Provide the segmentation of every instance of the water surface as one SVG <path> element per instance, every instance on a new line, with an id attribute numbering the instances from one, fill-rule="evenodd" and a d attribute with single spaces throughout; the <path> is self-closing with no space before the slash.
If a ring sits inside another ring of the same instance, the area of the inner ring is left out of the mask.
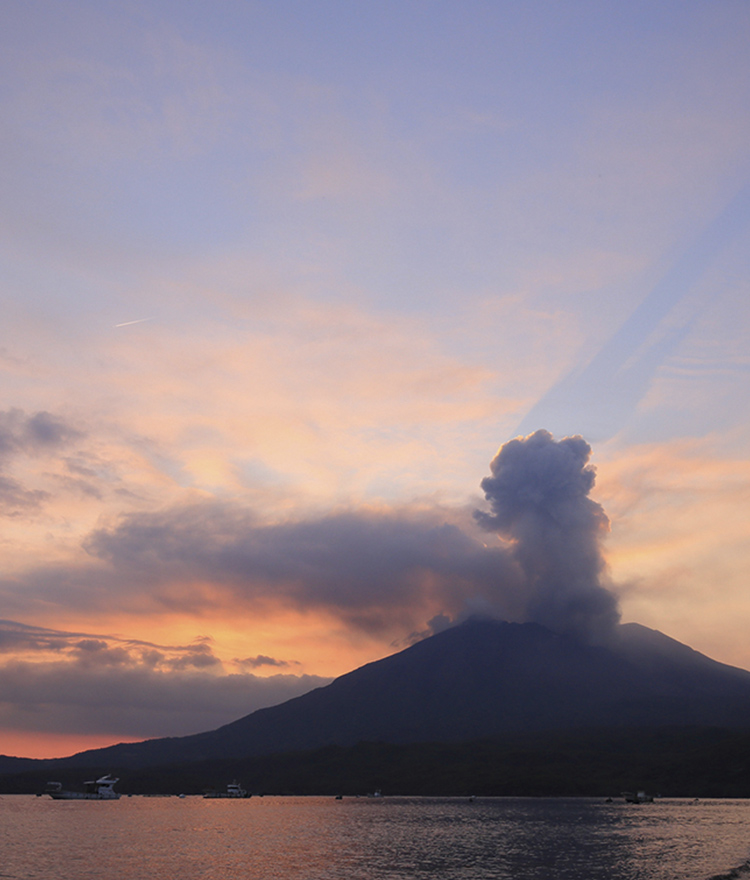
<path id="1" fill-rule="evenodd" d="M 0 798 L 0 878 L 12 880 L 88 880 L 209 880 L 213 878 L 253 878 L 259 880 L 393 880 L 413 877 L 470 880 L 700 880 L 728 873 L 750 858 L 750 800 L 700 801 L 661 800 L 647 805 L 605 804 L 601 799 L 459 798 L 382 798 L 256 797 L 243 801 L 132 797 L 113 802 L 57 801 L 44 797 L 6 795 Z"/>

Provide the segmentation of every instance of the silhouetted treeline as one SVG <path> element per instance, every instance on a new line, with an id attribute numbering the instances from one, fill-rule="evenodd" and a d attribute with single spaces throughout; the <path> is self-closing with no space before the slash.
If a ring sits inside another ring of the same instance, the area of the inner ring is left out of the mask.
<path id="1" fill-rule="evenodd" d="M 74 788 L 101 773 L 110 772 L 121 777 L 118 789 L 124 794 L 198 794 L 209 788 L 222 789 L 236 777 L 252 794 L 281 794 L 360 795 L 380 789 L 385 794 L 422 795 L 535 796 L 615 796 L 624 790 L 642 789 L 665 796 L 692 797 L 750 797 L 750 731 L 713 728 L 606 729 L 602 730 L 527 734 L 458 744 L 407 744 L 361 743 L 352 747 L 329 746 L 311 751 L 241 759 L 222 759 L 136 770 L 109 766 L 83 771 L 50 761 L 38 762 L 38 769 L 4 773 L 0 778 L 1 793 L 37 793 L 52 779 Z"/>

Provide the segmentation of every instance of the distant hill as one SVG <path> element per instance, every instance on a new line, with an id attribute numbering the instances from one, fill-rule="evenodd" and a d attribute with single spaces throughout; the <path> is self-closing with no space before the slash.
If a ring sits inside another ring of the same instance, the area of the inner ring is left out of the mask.
<path id="1" fill-rule="evenodd" d="M 750 672 L 721 664 L 660 633 L 635 624 L 621 625 L 608 646 L 590 646 L 535 624 L 517 624 L 486 620 L 472 620 L 424 640 L 401 652 L 343 675 L 328 685 L 274 707 L 262 709 L 218 729 L 186 737 L 158 739 L 88 751 L 54 763 L 56 767 L 142 768 L 227 758 L 237 759 L 369 742 L 397 744 L 466 742 L 525 732 L 568 731 L 585 728 L 750 727 Z"/>
<path id="2" fill-rule="evenodd" d="M 29 758 L 22 758 L 0 755 L 0 775 L 15 773 L 21 773 L 27 770 L 32 770 L 42 762 Z"/>
<path id="3" fill-rule="evenodd" d="M 643 790 L 668 797 L 750 797 L 750 730 L 681 727 L 677 728 L 615 728 L 507 734 L 493 739 L 457 743 L 395 744 L 363 742 L 351 747 L 327 746 L 314 750 L 244 758 L 227 758 L 136 769 L 61 767 L 56 762 L 38 761 L 36 768 L 0 774 L 0 794 L 42 792 L 51 778 L 67 787 L 80 788 L 83 780 L 113 770 L 121 779 L 117 789 L 124 794 L 200 794 L 208 788 L 221 788 L 236 778 L 253 794 L 361 795 L 381 789 L 385 795 L 570 796 L 618 796 L 621 791 Z"/>

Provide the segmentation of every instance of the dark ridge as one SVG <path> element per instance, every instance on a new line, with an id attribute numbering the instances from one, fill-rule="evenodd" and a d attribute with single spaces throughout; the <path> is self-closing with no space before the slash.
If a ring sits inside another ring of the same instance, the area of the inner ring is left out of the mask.
<path id="1" fill-rule="evenodd" d="M 621 792 L 643 790 L 666 797 L 750 798 L 750 731 L 709 728 L 610 728 L 578 731 L 523 733 L 464 743 L 424 743 L 396 744 L 365 742 L 350 747 L 328 746 L 315 750 L 258 757 L 213 759 L 206 761 L 136 769 L 106 765 L 86 770 L 86 778 L 111 771 L 121 779 L 117 789 L 124 794 L 200 794 L 207 788 L 222 789 L 235 778 L 252 794 L 341 795 L 353 796 L 381 790 L 386 795 L 459 796 L 595 796 L 619 798 Z M 48 766 L 37 771 L 0 776 L 0 793 L 39 793 L 50 778 L 79 789 L 84 778 L 79 768 Z"/>
<path id="2" fill-rule="evenodd" d="M 212 731 L 190 736 L 160 739 L 88 751 L 54 762 L 56 766 L 75 768 L 95 767 L 142 768 L 226 758 L 242 758 L 313 750 L 328 746 L 350 747 L 364 741 L 398 744 L 434 742 L 458 743 L 524 732 L 565 731 L 586 728 L 630 728 L 703 726 L 750 729 L 750 673 L 715 661 L 655 631 L 633 624 L 618 627 L 607 645 L 590 645 L 532 623 L 516 624 L 489 620 L 471 620 L 338 678 L 329 685 L 273 707 L 260 710 Z"/>

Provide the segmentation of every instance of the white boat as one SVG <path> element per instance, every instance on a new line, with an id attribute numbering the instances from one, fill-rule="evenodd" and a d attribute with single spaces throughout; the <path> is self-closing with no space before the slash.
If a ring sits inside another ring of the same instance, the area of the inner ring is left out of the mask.
<path id="1" fill-rule="evenodd" d="M 114 791 L 114 785 L 120 780 L 110 775 L 106 775 L 94 780 L 85 782 L 83 791 L 64 790 L 60 782 L 49 782 L 45 791 L 52 799 L 71 800 L 114 800 L 120 798 L 120 794 Z"/>
<path id="2" fill-rule="evenodd" d="M 238 799 L 251 797 L 247 792 L 236 780 L 229 784 L 228 783 L 226 792 L 222 792 L 213 790 L 207 790 L 204 794 L 204 798 L 209 798 L 213 799 L 220 798 L 231 798 Z"/>

